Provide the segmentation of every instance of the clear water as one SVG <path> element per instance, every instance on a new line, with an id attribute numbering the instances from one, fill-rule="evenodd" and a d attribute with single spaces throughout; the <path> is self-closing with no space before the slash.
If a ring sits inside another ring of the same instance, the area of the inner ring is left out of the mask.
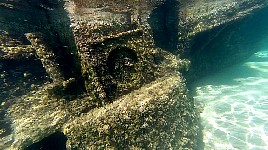
<path id="1" fill-rule="evenodd" d="M 214 149 L 219 150 L 223 149 L 230 150 L 268 150 L 268 45 L 265 51 L 265 49 L 256 53 L 243 63 L 228 68 L 218 73 L 206 77 L 194 83 L 193 88 L 195 101 L 203 105 L 204 109 L 201 115 L 201 123 L 203 127 L 203 135 L 204 149 L 207 150 Z"/>

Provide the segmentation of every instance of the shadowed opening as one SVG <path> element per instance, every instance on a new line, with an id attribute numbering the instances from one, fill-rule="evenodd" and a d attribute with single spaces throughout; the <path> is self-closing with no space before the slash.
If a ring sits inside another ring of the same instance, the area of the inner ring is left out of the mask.
<path id="1" fill-rule="evenodd" d="M 47 137 L 46 137 L 40 141 L 31 145 L 24 150 L 66 150 L 66 145 L 67 137 L 61 132 L 57 132 L 53 134 Z"/>
<path id="2" fill-rule="evenodd" d="M 178 1 L 176 0 L 167 0 L 162 4 L 152 11 L 152 12 L 148 21 L 151 27 L 153 32 L 153 36 L 156 46 L 157 46 L 170 52 L 175 53 L 176 53 L 177 49 L 178 41 L 178 25 L 179 21 L 178 14 L 179 9 L 178 6 Z"/>
<path id="3" fill-rule="evenodd" d="M 137 56 L 135 51 L 130 49 L 126 47 L 118 47 L 112 51 L 109 55 L 108 58 L 107 63 L 109 70 L 110 74 L 118 81 L 122 81 L 123 80 L 132 73 L 136 71 L 135 70 L 134 64 L 138 61 Z"/>

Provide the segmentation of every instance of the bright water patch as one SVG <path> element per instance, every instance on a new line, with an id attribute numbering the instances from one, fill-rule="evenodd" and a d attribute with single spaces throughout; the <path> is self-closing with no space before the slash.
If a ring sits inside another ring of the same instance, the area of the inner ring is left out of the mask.
<path id="1" fill-rule="evenodd" d="M 195 101 L 204 105 L 204 109 L 201 115 L 201 123 L 203 127 L 203 139 L 205 146 L 204 145 L 205 150 L 215 149 L 220 150 L 268 150 L 268 50 L 265 51 L 261 51 L 256 53 L 243 64 L 236 65 L 221 72 L 197 81 L 193 87 L 195 87 L 194 91 L 196 92 L 194 97 Z"/>

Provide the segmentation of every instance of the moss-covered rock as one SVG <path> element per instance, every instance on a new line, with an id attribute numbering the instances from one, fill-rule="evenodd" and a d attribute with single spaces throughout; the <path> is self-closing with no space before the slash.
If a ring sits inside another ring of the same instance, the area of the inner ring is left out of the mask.
<path id="1" fill-rule="evenodd" d="M 194 149 L 196 142 L 196 136 L 198 128 L 196 124 L 198 120 L 192 101 L 188 96 L 185 84 L 182 78 L 177 75 L 172 75 L 167 77 L 159 78 L 155 81 L 146 85 L 141 88 L 121 97 L 114 102 L 103 107 L 91 110 L 86 114 L 73 120 L 64 126 L 64 133 L 68 139 L 67 144 L 69 149 L 150 149 L 176 149 L 183 148 Z"/>

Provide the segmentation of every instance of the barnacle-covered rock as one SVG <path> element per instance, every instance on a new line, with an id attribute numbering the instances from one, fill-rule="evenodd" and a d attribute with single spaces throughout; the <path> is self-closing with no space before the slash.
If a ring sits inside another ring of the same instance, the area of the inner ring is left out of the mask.
<path id="1" fill-rule="evenodd" d="M 157 77 L 154 75 L 155 69 L 153 65 L 153 53 L 158 53 L 159 50 L 153 45 L 153 41 L 146 25 L 146 16 L 140 17 L 143 15 L 148 15 L 150 11 L 148 3 L 143 3 L 143 9 L 137 4 L 135 4 L 140 2 L 129 2 L 122 3 L 114 1 L 108 2 L 102 4 L 98 1 L 89 2 L 85 1 L 72 1 L 65 4 L 68 11 L 73 29 L 73 33 L 77 46 L 78 56 L 81 61 L 81 71 L 84 78 L 87 91 L 102 99 L 111 99 L 127 93 L 142 86 L 142 85 L 151 81 Z M 127 5 L 127 7 L 120 6 L 122 5 Z M 135 19 L 134 15 L 139 16 Z M 101 6 L 101 9 L 96 8 Z M 126 9 L 121 10 L 122 7 Z M 139 9 L 142 12 L 138 12 Z"/>
<path id="2" fill-rule="evenodd" d="M 181 1 L 180 18 L 181 19 L 180 24 L 180 31 L 186 34 L 181 34 L 180 38 L 186 38 L 184 37 L 190 38 L 196 35 L 197 33 L 209 30 L 216 27 L 229 23 L 242 18 L 263 7 L 268 4 L 266 0 L 257 0 L 253 1 L 249 0 L 223 0 L 225 1 L 217 0 L 218 1 L 204 0 L 200 1 L 198 0 L 194 0 L 190 3 L 186 1 Z"/>
<path id="3" fill-rule="evenodd" d="M 29 59 L 33 58 L 35 54 L 35 50 L 29 45 L 24 45 L 21 41 L 17 39 L 11 38 L 8 32 L 0 30 L 0 60 L 14 60 L 25 59 Z"/>
<path id="4" fill-rule="evenodd" d="M 46 85 L 35 92 L 28 94 L 17 99 L 17 102 L 8 109 L 8 118 L 12 118 L 13 130 L 12 134 L 2 139 L 1 142 L 11 142 L 14 149 L 22 149 L 28 146 L 34 142 L 38 142 L 43 138 L 58 131 L 62 131 L 68 138 L 68 146 L 70 149 L 75 148 L 97 149 L 102 148 L 155 148 L 168 147 L 172 148 L 185 147 L 191 148 L 195 147 L 197 130 L 197 114 L 194 108 L 192 100 L 188 96 L 184 80 L 178 74 L 160 78 L 155 81 L 116 100 L 112 103 L 100 108 L 95 105 L 92 97 L 86 96 L 77 98 L 70 101 L 53 97 L 51 97 L 48 90 L 53 84 Z"/>
<path id="5" fill-rule="evenodd" d="M 59 83 L 64 81 L 64 78 L 59 67 L 59 64 L 57 64 L 55 59 L 56 59 L 54 54 L 44 43 L 44 41 L 42 35 L 39 33 L 28 33 L 24 35 L 27 37 L 27 38 L 31 43 L 33 47 L 36 51 L 36 55 L 38 56 L 47 72 L 50 76 L 54 83 Z"/>
<path id="6" fill-rule="evenodd" d="M 176 75 L 159 78 L 155 81 L 146 85 L 141 88 L 121 97 L 114 102 L 101 108 L 91 110 L 86 114 L 73 120 L 64 126 L 64 134 L 68 137 L 67 145 L 69 149 L 122 149 L 165 149 L 194 148 L 196 143 L 195 137 L 197 133 L 197 114 L 193 108 L 193 104 L 187 94 L 184 82 L 180 76 Z"/>

